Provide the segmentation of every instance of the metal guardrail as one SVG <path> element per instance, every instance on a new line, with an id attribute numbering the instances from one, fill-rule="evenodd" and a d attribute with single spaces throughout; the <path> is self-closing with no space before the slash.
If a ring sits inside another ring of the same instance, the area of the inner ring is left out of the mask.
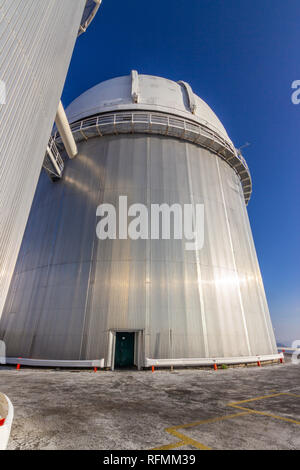
<path id="1" fill-rule="evenodd" d="M 46 153 L 43 164 L 43 167 L 46 171 L 49 177 L 54 181 L 61 178 L 64 168 L 64 162 L 56 145 L 55 139 L 51 136 L 48 143 Z"/>
<path id="2" fill-rule="evenodd" d="M 139 133 L 156 134 L 175 137 L 192 142 L 213 151 L 228 163 L 236 172 L 240 178 L 243 189 L 246 204 L 249 202 L 252 190 L 252 184 L 250 172 L 247 164 L 243 156 L 225 139 L 219 134 L 205 125 L 171 115 L 162 113 L 144 112 L 119 112 L 99 115 L 81 120 L 74 123 L 70 126 L 76 142 L 87 140 L 90 138 L 108 135 L 114 135 L 130 133 Z M 58 146 L 64 148 L 58 132 L 56 132 L 53 137 Z"/>
<path id="3" fill-rule="evenodd" d="M 233 357 L 225 358 L 227 357 L 211 358 L 194 358 L 172 359 L 161 359 L 145 358 L 145 367 L 149 367 L 153 366 L 158 367 L 166 367 L 175 366 L 179 367 L 188 366 L 207 366 L 222 365 L 249 364 L 265 362 L 272 361 L 279 361 L 284 359 L 283 353 L 277 353 L 279 354 L 265 355 L 249 356 Z"/>
<path id="4" fill-rule="evenodd" d="M 165 135 L 170 135 L 168 131 L 174 127 L 183 131 L 178 135 L 183 138 L 189 131 L 197 135 L 201 134 L 209 136 L 222 143 L 222 145 L 232 152 L 237 154 L 236 150 L 223 138 L 218 133 L 213 131 L 204 125 L 199 124 L 180 118 L 165 114 L 136 112 L 120 112 L 116 113 L 101 115 L 79 121 L 72 124 L 71 128 L 73 132 L 87 130 L 96 126 L 98 129 L 113 125 L 114 130 L 118 131 L 117 127 L 121 124 L 125 125 L 129 123 L 134 125 L 134 129 L 127 129 L 130 130 L 137 130 L 135 124 L 143 124 L 148 125 L 149 130 L 155 132 L 156 129 L 151 126 L 163 126 L 167 132 Z M 82 132 L 82 136 L 87 140 L 88 136 Z M 238 157 L 241 161 L 246 162 L 242 157 Z M 57 140 L 58 132 L 54 136 L 55 140 Z M 123 132 L 126 131 L 124 127 Z M 99 134 L 103 135 L 101 131 Z"/>
<path id="5" fill-rule="evenodd" d="M 300 348 L 296 348 L 282 347 L 278 347 L 278 351 L 288 355 L 292 355 L 297 352 L 299 353 L 299 357 L 300 355 Z"/>
<path id="6" fill-rule="evenodd" d="M 27 358 L 8 357 L 6 360 L 6 364 L 13 364 L 36 367 L 47 367 L 52 368 L 50 367 L 75 368 L 104 368 L 104 358 L 92 360 L 51 360 L 41 359 Z"/>

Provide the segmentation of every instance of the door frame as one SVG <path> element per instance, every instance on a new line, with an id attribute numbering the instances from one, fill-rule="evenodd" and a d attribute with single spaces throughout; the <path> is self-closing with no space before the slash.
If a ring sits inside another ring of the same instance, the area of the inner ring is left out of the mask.
<path id="1" fill-rule="evenodd" d="M 110 368 L 113 372 L 115 368 L 115 359 L 116 337 L 116 333 L 119 332 L 135 333 L 134 336 L 134 364 L 140 371 L 144 364 L 144 330 L 142 329 L 118 328 L 114 329 L 110 329 L 108 332 L 108 348 L 107 361 L 106 366 Z"/>

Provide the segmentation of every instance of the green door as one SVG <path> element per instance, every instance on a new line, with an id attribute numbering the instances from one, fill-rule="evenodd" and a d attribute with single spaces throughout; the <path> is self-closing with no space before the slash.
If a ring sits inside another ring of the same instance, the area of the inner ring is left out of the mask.
<path id="1" fill-rule="evenodd" d="M 135 333 L 129 332 L 117 332 L 116 335 L 115 361 L 115 368 L 130 367 L 134 366 L 134 337 Z"/>

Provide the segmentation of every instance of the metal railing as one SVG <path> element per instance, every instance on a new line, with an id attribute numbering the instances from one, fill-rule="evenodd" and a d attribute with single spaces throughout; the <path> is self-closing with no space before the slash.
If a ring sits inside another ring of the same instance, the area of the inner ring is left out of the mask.
<path id="1" fill-rule="evenodd" d="M 189 132 L 197 135 L 210 136 L 213 140 L 218 141 L 230 151 L 238 156 L 235 148 L 218 133 L 209 128 L 205 123 L 200 124 L 184 119 L 161 113 L 141 112 L 119 112 L 96 116 L 91 118 L 87 118 L 71 124 L 71 128 L 72 132 L 83 131 L 95 127 L 99 129 L 101 135 L 103 135 L 100 129 L 104 129 L 113 126 L 116 131 L 120 124 L 126 124 L 130 123 L 134 126 L 133 131 L 138 130 L 134 124 L 144 124 L 149 126 L 147 130 L 151 130 L 152 125 L 160 126 L 164 127 L 166 131 L 173 128 L 182 130 L 182 138 Z M 59 139 L 59 135 L 57 132 L 54 136 L 55 140 Z M 82 134 L 84 138 L 88 138 L 83 132 Z M 243 158 L 238 157 L 243 161 Z"/>
<path id="2" fill-rule="evenodd" d="M 186 119 L 163 113 L 145 112 L 120 112 L 103 114 L 87 118 L 76 122 L 70 125 L 75 141 L 78 142 L 101 136 L 131 133 L 136 133 L 157 134 L 166 136 L 175 137 L 200 145 L 212 151 L 218 155 L 223 159 L 233 168 L 240 178 L 246 203 L 249 201 L 252 189 L 252 183 L 249 168 L 244 158 L 227 139 L 204 123 L 199 123 Z M 63 144 L 60 136 L 57 132 L 52 136 L 58 147 L 63 149 Z"/>
<path id="3" fill-rule="evenodd" d="M 46 153 L 43 164 L 43 168 L 45 169 L 49 176 L 53 180 L 60 179 L 62 175 L 64 168 L 64 162 L 61 156 L 56 144 L 55 139 L 51 136 L 48 143 Z"/>

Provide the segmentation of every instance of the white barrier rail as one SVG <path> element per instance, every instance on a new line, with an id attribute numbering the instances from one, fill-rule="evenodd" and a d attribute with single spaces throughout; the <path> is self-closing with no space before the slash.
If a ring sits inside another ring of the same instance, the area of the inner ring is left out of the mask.
<path id="1" fill-rule="evenodd" d="M 282 352 L 277 354 L 258 356 L 246 356 L 230 358 L 195 358 L 173 359 L 156 359 L 146 358 L 145 362 L 145 366 L 148 367 L 154 366 L 158 367 L 183 366 L 203 366 L 226 365 L 231 365 L 249 363 L 253 363 L 269 361 L 278 360 L 285 358 Z"/>
<path id="2" fill-rule="evenodd" d="M 292 355 L 296 352 L 298 351 L 298 352 L 300 356 L 300 348 L 291 348 L 285 347 L 281 347 L 277 349 L 279 350 L 277 351 L 280 351 L 285 354 Z"/>
<path id="3" fill-rule="evenodd" d="M 12 404 L 8 397 L 0 392 L 0 450 L 6 450 L 8 444 L 14 413 L 14 409 Z"/>
<path id="4" fill-rule="evenodd" d="M 56 367 L 77 368 L 104 368 L 104 358 L 97 360 L 51 360 L 35 359 L 23 358 L 9 357 L 5 359 L 7 364 L 18 364 L 27 366 L 46 367 Z"/>

